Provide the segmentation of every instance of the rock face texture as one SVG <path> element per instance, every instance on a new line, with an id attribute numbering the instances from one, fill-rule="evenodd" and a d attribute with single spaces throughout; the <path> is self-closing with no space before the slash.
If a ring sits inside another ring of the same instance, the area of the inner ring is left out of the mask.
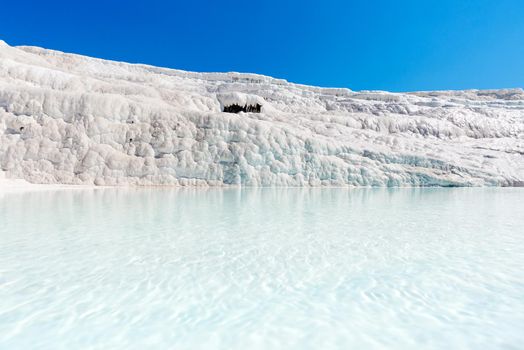
<path id="1" fill-rule="evenodd" d="M 21 178 L 36 183 L 116 185 L 199 185 L 286 186 L 524 186 L 524 90 L 513 90 L 394 93 L 375 91 L 354 92 L 347 89 L 327 89 L 294 84 L 261 75 L 232 73 L 196 73 L 96 59 L 33 47 L 11 47 L 0 41 L 0 170 L 11 178 Z M 242 106 L 259 104 L 259 112 L 225 113 L 223 108 L 234 105 Z"/>

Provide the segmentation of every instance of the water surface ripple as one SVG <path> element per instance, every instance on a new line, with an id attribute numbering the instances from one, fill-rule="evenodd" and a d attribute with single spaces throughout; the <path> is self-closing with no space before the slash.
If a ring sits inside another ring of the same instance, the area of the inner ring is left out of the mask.
<path id="1" fill-rule="evenodd" d="M 365 349 L 522 349 L 524 338 L 524 189 L 220 189 L 198 190 L 122 189 L 64 190 L 0 194 L 0 349 L 11 349 Z"/>

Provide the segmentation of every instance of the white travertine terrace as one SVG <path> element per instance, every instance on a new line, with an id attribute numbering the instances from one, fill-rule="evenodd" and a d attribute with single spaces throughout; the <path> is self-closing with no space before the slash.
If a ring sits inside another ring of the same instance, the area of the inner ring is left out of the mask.
<path id="1" fill-rule="evenodd" d="M 33 47 L 12 47 L 0 41 L 0 169 L 7 177 L 23 179 L 35 183 L 115 185 L 152 185 L 335 186 L 524 186 L 524 91 L 520 89 L 391 93 L 379 91 L 354 92 L 347 89 L 327 89 L 295 84 L 261 75 L 233 73 L 197 73 L 103 60 Z M 261 113 L 223 113 L 223 105 L 232 104 L 262 104 Z"/>

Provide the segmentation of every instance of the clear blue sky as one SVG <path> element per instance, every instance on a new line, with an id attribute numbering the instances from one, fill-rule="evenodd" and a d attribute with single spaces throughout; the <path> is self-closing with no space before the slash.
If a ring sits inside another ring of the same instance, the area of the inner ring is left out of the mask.
<path id="1" fill-rule="evenodd" d="M 38 1 L 10 0 L 1 4 L 0 37 L 11 45 L 33 45 L 108 59 L 142 63 L 194 71 L 229 71 L 252 72 L 283 78 L 294 82 L 324 86 L 400 91 L 446 89 L 524 87 L 524 0 L 401 0 L 321 1 L 299 0 L 232 1 L 228 0 L 144 1 L 73 1 Z"/>

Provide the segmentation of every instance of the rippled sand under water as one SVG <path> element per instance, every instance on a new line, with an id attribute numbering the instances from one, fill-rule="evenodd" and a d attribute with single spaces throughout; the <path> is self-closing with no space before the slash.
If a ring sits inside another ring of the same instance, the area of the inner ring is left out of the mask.
<path id="1" fill-rule="evenodd" d="M 524 189 L 227 189 L 194 190 L 128 189 L 62 190 L 0 194 L 0 349 L 9 349 L 343 349 L 520 349 L 524 341 Z"/>

